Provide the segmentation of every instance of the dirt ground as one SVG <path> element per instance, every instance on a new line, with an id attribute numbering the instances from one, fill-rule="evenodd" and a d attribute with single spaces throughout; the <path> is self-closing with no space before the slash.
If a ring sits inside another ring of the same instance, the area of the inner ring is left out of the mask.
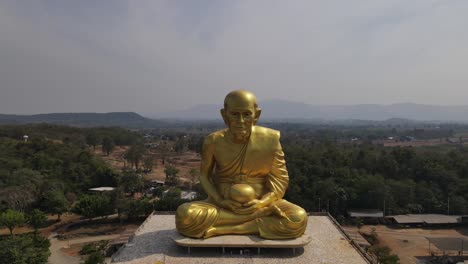
<path id="1" fill-rule="evenodd" d="M 64 263 L 73 264 L 79 264 L 84 259 L 78 253 L 85 244 L 102 240 L 110 240 L 120 236 L 118 235 L 125 230 L 137 229 L 140 223 L 131 223 L 121 224 L 117 223 L 95 224 L 88 224 L 77 227 L 68 228 L 66 232 L 62 233 L 65 239 L 58 240 L 55 233 L 60 226 L 64 226 L 70 223 L 79 220 L 80 216 L 68 213 L 61 216 L 62 221 L 58 222 L 56 221 L 57 217 L 56 215 L 48 215 L 48 225 L 40 230 L 41 235 L 50 239 L 51 245 L 50 249 L 52 254 L 49 258 L 48 264 L 60 264 Z M 34 231 L 30 228 L 25 226 L 14 229 L 14 234 L 20 234 Z M 0 235 L 9 234 L 9 230 L 3 227 L 0 231 Z"/>
<path id="2" fill-rule="evenodd" d="M 79 254 L 84 245 L 82 244 L 73 244 L 75 245 L 71 245 L 67 248 L 62 248 L 61 251 L 69 256 L 76 257 L 82 258 L 81 257 Z"/>
<path id="3" fill-rule="evenodd" d="M 415 256 L 430 256 L 429 249 L 429 244 L 426 237 L 462 237 L 468 235 L 468 228 L 435 229 L 415 228 L 393 228 L 381 225 L 365 225 L 359 231 L 370 234 L 374 228 L 381 245 L 389 247 L 392 251 L 392 253 L 398 255 L 402 264 L 411 264 L 418 263 Z M 431 251 L 435 251 L 437 250 L 434 245 L 431 245 Z"/>
<path id="4" fill-rule="evenodd" d="M 137 224 L 130 224 L 108 223 L 105 224 L 89 224 L 78 227 L 73 227 L 68 229 L 68 230 L 62 234 L 69 239 L 74 238 L 93 236 L 110 235 L 114 234 L 118 234 L 122 232 L 126 229 L 137 229 L 139 225 Z"/>
<path id="5" fill-rule="evenodd" d="M 189 151 L 180 154 L 174 153 L 169 154 L 166 159 L 166 162 L 163 166 L 160 152 L 150 151 L 149 153 L 154 159 L 154 164 L 153 170 L 149 173 L 145 174 L 144 177 L 147 180 L 157 180 L 164 181 L 166 177 L 164 171 L 166 164 L 170 164 L 179 170 L 178 174 L 181 180 L 184 182 L 188 181 L 190 177 L 190 171 L 193 169 L 199 170 L 200 166 L 200 157 L 197 153 Z M 111 166 L 116 169 L 121 170 L 125 165 L 125 161 L 123 158 L 124 153 L 128 150 L 129 146 L 116 146 L 113 152 L 108 156 L 104 153 L 102 151 L 100 146 L 97 146 L 95 150 L 90 149 L 94 154 L 99 156 Z"/>
<path id="6" fill-rule="evenodd" d="M 49 264 L 58 264 L 60 263 L 77 264 L 82 262 L 83 258 L 79 253 L 83 246 L 87 244 L 99 241 L 106 240 L 110 241 L 111 240 L 119 237 L 119 234 L 126 230 L 135 230 L 139 227 L 139 223 L 129 223 L 127 224 L 111 223 L 105 224 L 88 224 L 77 227 L 70 228 L 65 232 L 63 234 L 64 239 L 59 240 L 55 237 L 50 237 L 51 245 L 51 255 L 49 259 Z"/>

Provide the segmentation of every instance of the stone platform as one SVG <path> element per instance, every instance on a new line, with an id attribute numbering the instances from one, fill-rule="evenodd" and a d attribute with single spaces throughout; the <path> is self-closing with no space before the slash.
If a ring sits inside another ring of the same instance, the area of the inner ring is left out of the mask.
<path id="1" fill-rule="evenodd" d="M 289 248 L 293 249 L 293 254 L 295 254 L 295 249 L 303 247 L 311 242 L 311 236 L 306 234 L 298 238 L 293 239 L 273 240 L 263 239 L 257 236 L 251 235 L 227 235 L 214 237 L 206 239 L 194 239 L 185 237 L 177 233 L 172 238 L 176 244 L 187 248 L 190 255 L 190 248 L 209 247 L 217 247 L 222 248 L 223 253 L 225 253 L 225 248 L 257 248 L 257 254 L 260 254 L 260 248 Z"/>
<path id="2" fill-rule="evenodd" d="M 185 246 L 180 246 L 174 241 L 180 236 L 175 228 L 175 216 L 153 214 L 140 226 L 131 240 L 112 256 L 112 262 L 122 264 L 159 264 L 164 263 L 169 264 L 173 263 L 194 264 L 202 263 L 225 264 L 243 263 L 264 264 L 281 264 L 285 263 L 304 264 L 365 264 L 369 262 L 355 249 L 328 216 L 322 215 L 310 215 L 308 219 L 308 226 L 305 233 L 305 242 L 310 237 L 310 243 L 296 249 L 295 255 L 291 253 L 291 248 L 262 248 L 260 254 L 249 246 L 242 247 L 242 243 L 231 241 L 226 237 L 216 237 L 204 240 L 210 243 L 210 247 L 202 247 L 192 248 L 189 255 Z M 227 240 L 231 243 L 240 246 L 228 248 L 223 252 L 221 247 L 213 242 Z M 256 237 L 251 237 L 252 241 L 261 240 Z"/>

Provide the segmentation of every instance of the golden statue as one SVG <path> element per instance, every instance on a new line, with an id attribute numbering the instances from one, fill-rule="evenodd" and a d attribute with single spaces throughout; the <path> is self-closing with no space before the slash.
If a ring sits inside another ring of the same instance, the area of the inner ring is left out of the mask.
<path id="1" fill-rule="evenodd" d="M 261 113 L 253 93 L 247 91 L 240 90 L 231 92 L 226 96 L 221 114 L 228 128 L 208 135 L 203 144 L 200 181 L 202 186 L 208 195 L 206 201 L 198 201 L 182 204 L 176 211 L 176 226 L 179 233 L 186 236 L 196 238 L 206 238 L 219 235 L 234 234 L 257 234 L 261 237 L 268 239 L 288 239 L 302 236 L 306 228 L 307 222 L 307 214 L 302 208 L 283 199 L 289 180 L 283 153 L 279 139 L 280 135 L 279 131 L 255 125 Z"/>

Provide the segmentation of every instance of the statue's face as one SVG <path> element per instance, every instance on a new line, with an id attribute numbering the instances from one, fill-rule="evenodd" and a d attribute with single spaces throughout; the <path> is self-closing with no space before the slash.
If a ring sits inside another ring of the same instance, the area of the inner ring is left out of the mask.
<path id="1" fill-rule="evenodd" d="M 250 136 L 251 131 L 255 121 L 256 111 L 255 107 L 253 102 L 246 101 L 242 100 L 232 100 L 227 106 L 224 110 L 223 116 L 227 125 L 228 125 L 230 131 L 237 137 L 246 137 Z"/>

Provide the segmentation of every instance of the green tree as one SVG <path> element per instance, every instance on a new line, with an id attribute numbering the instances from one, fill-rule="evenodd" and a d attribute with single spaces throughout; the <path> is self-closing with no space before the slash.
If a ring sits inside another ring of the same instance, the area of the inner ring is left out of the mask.
<path id="1" fill-rule="evenodd" d="M 49 251 L 50 243 L 47 238 L 43 238 L 39 236 L 33 239 L 29 234 L 25 235 L 12 236 L 0 238 L 0 263 L 17 264 L 46 264 L 50 255 L 50 249 Z"/>
<path id="2" fill-rule="evenodd" d="M 106 137 L 102 139 L 102 151 L 106 153 L 106 155 L 109 155 L 114 150 L 115 146 L 114 140 L 112 138 Z"/>
<path id="3" fill-rule="evenodd" d="M 137 169 L 138 171 L 139 165 L 143 157 L 146 152 L 146 150 L 144 146 L 140 144 L 136 144 L 138 145 L 132 145 L 124 154 L 124 159 L 129 163 L 131 167 L 135 167 L 136 171 Z"/>
<path id="4" fill-rule="evenodd" d="M 103 216 L 114 213 L 114 207 L 110 205 L 112 204 L 109 196 L 104 194 L 98 194 L 96 195 L 84 195 L 77 201 L 72 210 L 75 213 L 83 216 L 89 219 L 96 217 Z"/>
<path id="5" fill-rule="evenodd" d="M 202 136 L 196 136 L 192 135 L 189 139 L 188 146 L 187 146 L 189 150 L 193 151 L 197 153 L 201 153 L 202 145 L 203 147 L 204 137 Z"/>
<path id="6" fill-rule="evenodd" d="M 86 135 L 86 144 L 88 144 L 88 145 L 93 147 L 94 151 L 96 146 L 98 143 L 99 145 L 99 139 L 97 135 L 95 134 L 97 133 L 92 132 Z"/>
<path id="7" fill-rule="evenodd" d="M 32 206 L 37 200 L 37 193 L 30 189 L 23 186 L 8 186 L 1 190 L 0 191 L 0 199 L 3 203 L 7 205 L 7 208 L 11 208 L 20 211 L 24 211 Z"/>
<path id="8" fill-rule="evenodd" d="M 391 254 L 391 252 L 390 248 L 386 247 L 381 247 L 377 245 L 375 245 L 371 247 L 369 251 L 374 254 L 377 258 L 379 263 L 386 264 L 399 264 L 400 260 L 398 256 L 393 254 Z"/>
<path id="9" fill-rule="evenodd" d="M 3 226 L 7 227 L 9 230 L 11 235 L 13 236 L 13 232 L 16 227 L 21 226 L 25 223 L 25 217 L 23 213 L 13 210 L 9 209 L 4 212 L 0 214 L 0 225 Z"/>
<path id="10" fill-rule="evenodd" d="M 141 217 L 147 217 L 153 210 L 153 204 L 147 199 L 143 199 L 141 200 L 122 200 L 119 202 L 118 209 L 120 214 L 124 214 L 130 219 L 137 219 Z"/>
<path id="11" fill-rule="evenodd" d="M 169 186 L 177 186 L 179 183 L 179 179 L 178 175 L 179 171 L 178 169 L 170 165 L 166 165 L 164 172 L 165 172 L 166 176 L 165 184 Z"/>
<path id="12" fill-rule="evenodd" d="M 6 186 L 0 190 L 0 200 L 4 201 L 10 209 L 14 209 L 20 211 L 24 211 L 29 208 L 38 201 L 40 192 L 40 187 L 43 183 L 43 176 L 37 171 L 26 168 L 21 168 L 15 170 L 11 173 L 6 174 L 4 179 L 2 179 L 5 183 Z M 33 158 L 33 164 L 35 158 Z"/>
<path id="13" fill-rule="evenodd" d="M 104 254 L 100 251 L 96 251 L 96 252 L 91 253 L 87 258 L 85 262 L 82 263 L 84 264 L 104 264 L 105 262 L 105 258 Z"/>
<path id="14" fill-rule="evenodd" d="M 43 209 L 47 212 L 53 214 L 57 214 L 57 221 L 61 221 L 61 215 L 69 210 L 68 209 L 69 204 L 63 192 L 63 191 L 57 189 L 53 189 L 44 193 L 42 202 L 41 204 Z"/>
<path id="15" fill-rule="evenodd" d="M 35 209 L 28 215 L 27 216 L 27 222 L 34 230 L 34 235 L 36 238 L 38 231 L 38 229 L 47 221 L 47 217 L 46 214 L 41 211 L 37 209 Z"/>
<path id="16" fill-rule="evenodd" d="M 170 188 L 172 189 L 168 189 L 164 196 L 164 199 L 176 198 L 180 198 L 181 196 L 181 191 L 182 193 L 181 189 L 177 188 Z"/>
<path id="17" fill-rule="evenodd" d="M 174 149 L 177 153 L 181 153 L 185 151 L 187 148 L 188 143 L 187 142 L 185 138 L 186 137 L 181 137 L 176 141 L 174 145 Z"/>
<path id="18" fill-rule="evenodd" d="M 89 255 L 83 263 L 84 264 L 104 264 L 105 262 L 104 251 L 108 243 L 108 241 L 100 241 L 102 242 L 93 243 L 85 245 L 79 253 L 82 255 Z"/>
<path id="19" fill-rule="evenodd" d="M 182 204 L 188 202 L 188 200 L 179 198 L 163 198 L 165 199 L 161 199 L 154 202 L 154 207 L 155 211 L 174 211 Z"/>
<path id="20" fill-rule="evenodd" d="M 154 159 L 152 156 L 148 156 L 144 158 L 143 163 L 143 167 L 145 172 L 147 172 L 147 173 L 152 171 L 155 166 Z"/>
<path id="21" fill-rule="evenodd" d="M 466 199 L 462 196 L 454 196 L 450 198 L 450 209 L 449 213 L 452 214 L 467 214 L 468 212 L 468 207 L 466 201 Z"/>
<path id="22" fill-rule="evenodd" d="M 123 173 L 123 175 L 119 178 L 118 183 L 118 185 L 124 192 L 129 193 L 132 195 L 137 192 L 141 192 L 144 188 L 144 181 L 142 176 L 132 171 L 127 171 Z"/>
<path id="23" fill-rule="evenodd" d="M 152 195 L 157 197 L 161 197 L 162 193 L 165 191 L 165 187 L 163 186 L 158 186 L 154 188 L 152 192 Z"/>
<path id="24" fill-rule="evenodd" d="M 161 156 L 161 159 L 162 165 L 165 165 L 166 160 L 168 155 L 171 151 L 172 148 L 171 147 L 168 143 L 167 141 L 160 141 L 158 145 L 157 149 Z"/>

